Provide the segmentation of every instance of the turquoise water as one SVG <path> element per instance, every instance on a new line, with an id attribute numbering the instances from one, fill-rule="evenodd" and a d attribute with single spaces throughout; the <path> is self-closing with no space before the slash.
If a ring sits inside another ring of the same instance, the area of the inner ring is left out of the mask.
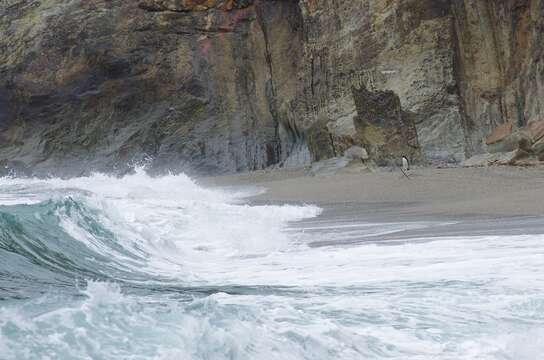
<path id="1" fill-rule="evenodd" d="M 153 178 L 141 171 L 120 179 L 102 175 L 66 180 L 0 178 L 0 359 L 516 359 L 540 359 L 544 351 L 544 235 L 418 237 L 391 241 L 387 237 L 407 229 L 417 229 L 437 225 L 430 222 L 369 223 L 355 220 L 327 219 L 316 206 L 247 205 L 244 199 L 250 192 L 204 189 L 183 175 Z M 380 242 L 345 241 L 378 234 L 384 238 Z"/>

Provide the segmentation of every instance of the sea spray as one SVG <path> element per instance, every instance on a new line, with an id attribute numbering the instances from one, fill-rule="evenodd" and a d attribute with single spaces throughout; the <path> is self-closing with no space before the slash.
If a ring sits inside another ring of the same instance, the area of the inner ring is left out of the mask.
<path id="1" fill-rule="evenodd" d="M 362 359 L 536 359 L 543 351 L 540 340 L 544 327 L 544 238 L 540 235 L 502 236 L 423 237 L 388 242 L 386 237 L 409 229 L 433 229 L 434 222 L 365 223 L 357 219 L 329 221 L 316 206 L 253 205 L 243 200 L 255 190 L 204 189 L 183 174 L 152 178 L 140 169 L 134 174 L 119 178 L 98 174 L 73 180 L 0 178 L 0 359 Z M 366 241 L 368 234 L 384 236 L 384 242 Z"/>

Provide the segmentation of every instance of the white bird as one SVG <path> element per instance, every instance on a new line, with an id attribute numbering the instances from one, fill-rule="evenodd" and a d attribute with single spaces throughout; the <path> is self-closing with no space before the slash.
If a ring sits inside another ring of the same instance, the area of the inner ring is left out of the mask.
<path id="1" fill-rule="evenodd" d="M 410 170 L 410 166 L 409 161 L 406 156 L 402 156 L 402 168 L 404 171 L 408 171 Z"/>

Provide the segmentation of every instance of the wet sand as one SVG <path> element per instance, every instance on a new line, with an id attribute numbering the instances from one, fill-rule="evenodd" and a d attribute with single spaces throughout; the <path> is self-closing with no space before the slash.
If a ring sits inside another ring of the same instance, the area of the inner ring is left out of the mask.
<path id="1" fill-rule="evenodd" d="M 293 224 L 294 229 L 299 228 L 305 231 L 329 232 L 333 234 L 346 233 L 346 224 L 350 235 L 342 239 L 312 243 L 311 246 L 352 245 L 363 242 L 393 242 L 411 239 L 425 239 L 441 237 L 544 234 L 544 168 L 489 167 L 485 168 L 417 168 L 410 171 L 408 180 L 399 170 L 393 171 L 381 170 L 374 172 L 344 173 L 327 176 L 312 176 L 305 170 L 262 171 L 236 175 L 207 178 L 198 180 L 202 185 L 235 189 L 260 189 L 262 193 L 249 199 L 250 203 L 265 204 L 289 203 L 294 204 L 316 204 L 325 210 L 319 217 Z M 378 232 L 374 234 L 367 224 L 376 224 L 377 230 L 387 223 L 409 224 L 399 231 L 385 234 Z"/>
<path id="2" fill-rule="evenodd" d="M 404 218 L 417 217 L 442 217 L 495 218 L 509 216 L 537 216 L 544 215 L 544 168 L 496 167 L 485 168 L 417 168 L 410 171 L 408 180 L 399 170 L 388 171 L 384 169 L 373 172 L 349 172 L 325 176 L 313 176 L 304 170 L 261 171 L 243 174 L 199 179 L 198 182 L 205 186 L 224 187 L 256 187 L 265 189 L 265 192 L 252 198 L 253 202 L 294 203 L 316 204 L 320 206 L 344 205 L 357 203 L 358 208 L 365 208 L 367 214 L 388 217 L 400 216 Z"/>

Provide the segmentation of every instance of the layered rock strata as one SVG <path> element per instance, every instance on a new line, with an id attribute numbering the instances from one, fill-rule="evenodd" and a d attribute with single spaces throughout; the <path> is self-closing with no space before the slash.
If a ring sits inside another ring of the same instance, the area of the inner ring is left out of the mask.
<path id="1" fill-rule="evenodd" d="M 363 146 L 372 161 L 389 166 L 405 155 L 417 162 L 457 162 L 481 154 L 522 150 L 538 161 L 544 151 L 538 131 L 544 118 L 544 0 L 215 0 L 4 0 L 0 5 L 0 162 L 5 170 L 76 175 L 94 170 L 123 172 L 136 162 L 147 161 L 152 169 L 212 173 L 253 170 L 271 166 L 297 166 L 341 156 L 352 146 Z M 489 138 L 504 130 L 504 124 L 511 124 L 509 143 L 502 147 L 503 137 L 490 143 Z"/>

